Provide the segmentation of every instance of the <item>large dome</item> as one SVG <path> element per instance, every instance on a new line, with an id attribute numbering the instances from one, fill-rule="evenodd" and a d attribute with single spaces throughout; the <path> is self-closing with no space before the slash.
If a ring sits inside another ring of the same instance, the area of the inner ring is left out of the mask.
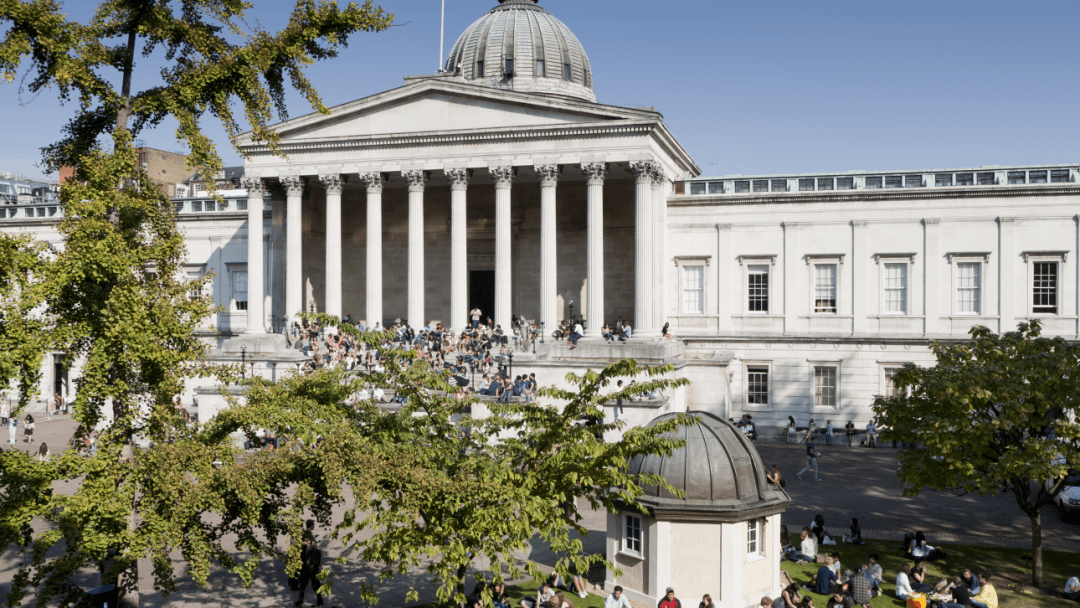
<path id="1" fill-rule="evenodd" d="M 697 425 L 681 427 L 669 436 L 686 440 L 686 445 L 667 456 L 638 456 L 630 462 L 630 474 L 660 474 L 675 488 L 685 492 L 685 497 L 680 499 L 656 486 L 647 486 L 639 502 L 657 514 L 693 516 L 699 514 L 715 521 L 743 521 L 750 517 L 760 517 L 783 511 L 790 500 L 785 492 L 767 483 L 765 467 L 755 447 L 734 425 L 706 412 L 695 411 L 687 414 L 700 420 Z M 652 426 L 677 416 L 673 413 L 659 416 L 646 426 Z"/>
<path id="2" fill-rule="evenodd" d="M 565 25 L 538 5 L 536 0 L 500 0 L 499 4 L 469 27 L 458 39 L 449 55 L 445 68 L 448 73 L 460 75 L 468 82 L 501 88 L 572 96 L 595 102 L 591 70 L 587 56 L 580 42 Z"/>

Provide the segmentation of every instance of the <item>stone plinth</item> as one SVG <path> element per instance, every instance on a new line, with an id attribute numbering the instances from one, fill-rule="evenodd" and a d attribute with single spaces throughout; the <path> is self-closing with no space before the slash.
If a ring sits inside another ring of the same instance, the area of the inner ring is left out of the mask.
<path id="1" fill-rule="evenodd" d="M 628 358 L 636 360 L 640 363 L 654 365 L 684 358 L 684 344 L 680 341 L 666 339 L 654 340 L 640 340 L 632 339 L 625 342 L 611 342 L 604 340 L 581 339 L 575 349 L 561 342 L 545 344 L 546 358 L 553 360 L 599 360 L 610 362 Z M 538 346 L 538 356 L 540 351 Z"/>

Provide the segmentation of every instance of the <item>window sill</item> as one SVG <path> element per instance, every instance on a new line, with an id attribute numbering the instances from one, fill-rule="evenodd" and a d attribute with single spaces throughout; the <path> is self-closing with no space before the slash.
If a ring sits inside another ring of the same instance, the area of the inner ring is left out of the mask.
<path id="1" fill-rule="evenodd" d="M 941 320 L 970 320 L 974 319 L 979 320 L 999 320 L 1001 317 L 994 315 L 994 316 L 970 314 L 956 314 L 958 315 L 940 317 Z"/>
<path id="2" fill-rule="evenodd" d="M 637 560 L 644 560 L 645 556 L 641 554 L 631 552 L 624 550 L 619 550 L 618 555 L 629 558 Z"/>
<path id="3" fill-rule="evenodd" d="M 731 318 L 736 319 L 774 319 L 781 320 L 785 317 L 779 314 L 763 313 L 744 313 L 740 314 L 735 314 L 731 315 Z"/>
<path id="4" fill-rule="evenodd" d="M 753 563 L 767 559 L 767 555 L 759 553 L 757 554 L 748 555 L 745 563 L 749 564 Z"/>
<path id="5" fill-rule="evenodd" d="M 814 313 L 809 315 L 799 315 L 798 318 L 803 319 L 852 319 L 855 317 L 852 315 L 843 315 L 828 313 Z"/>
<path id="6" fill-rule="evenodd" d="M 1080 317 L 1073 315 L 1064 315 L 1044 313 L 1030 313 L 1025 316 L 1017 317 L 1018 319 L 1037 320 L 1053 319 L 1070 320 L 1076 320 Z"/>
<path id="7" fill-rule="evenodd" d="M 921 315 L 910 315 L 899 313 L 893 314 L 869 315 L 868 318 L 873 319 L 895 319 L 899 318 L 908 319 L 925 319 L 925 316 Z"/>

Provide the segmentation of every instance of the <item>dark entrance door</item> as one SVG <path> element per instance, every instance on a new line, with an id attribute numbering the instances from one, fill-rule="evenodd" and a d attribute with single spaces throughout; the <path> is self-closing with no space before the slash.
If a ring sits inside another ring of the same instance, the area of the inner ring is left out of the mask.
<path id="1" fill-rule="evenodd" d="M 469 272 L 469 312 L 478 307 L 482 313 L 482 322 L 486 322 L 487 317 L 494 317 L 495 287 L 495 270 L 477 270 Z"/>

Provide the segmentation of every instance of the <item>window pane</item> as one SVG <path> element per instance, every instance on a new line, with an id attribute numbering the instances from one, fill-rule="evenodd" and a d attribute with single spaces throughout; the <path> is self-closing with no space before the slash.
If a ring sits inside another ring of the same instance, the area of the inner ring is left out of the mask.
<path id="1" fill-rule="evenodd" d="M 735 193 L 746 193 L 750 192 L 750 180 L 740 180 L 735 182 Z"/>
<path id="2" fill-rule="evenodd" d="M 854 177 L 841 177 L 836 179 L 836 190 L 843 190 L 854 189 Z"/>
<path id="3" fill-rule="evenodd" d="M 747 395 L 748 403 L 766 405 L 768 404 L 768 367 L 749 367 L 747 371 Z"/>
<path id="4" fill-rule="evenodd" d="M 474 77 L 477 78 L 481 78 L 485 76 L 484 61 L 481 60 L 476 62 L 476 67 Z"/>
<path id="5" fill-rule="evenodd" d="M 977 262 L 971 263 L 960 263 L 957 267 L 957 310 L 962 313 L 981 314 L 981 300 L 980 296 L 981 278 L 981 264 Z"/>
<path id="6" fill-rule="evenodd" d="M 815 179 L 811 178 L 799 178 L 799 191 L 810 191 L 814 190 Z"/>
<path id="7" fill-rule="evenodd" d="M 815 406 L 821 406 L 836 407 L 836 391 L 837 387 L 836 368 L 832 367 L 815 367 Z"/>
<path id="8" fill-rule="evenodd" d="M 1008 184 L 1022 184 L 1026 183 L 1026 172 L 1022 171 L 1009 171 L 1008 174 Z"/>
<path id="9" fill-rule="evenodd" d="M 893 382 L 893 377 L 900 368 L 885 368 L 884 373 L 885 380 L 884 395 L 886 397 L 893 397 L 897 395 L 896 387 Z"/>
<path id="10" fill-rule="evenodd" d="M 545 60 L 541 59 L 536 59 L 536 65 L 535 70 L 536 76 L 543 77 L 546 75 L 545 64 Z"/>
<path id="11" fill-rule="evenodd" d="M 977 177 L 977 181 L 979 185 L 995 185 L 995 174 L 991 172 L 985 172 L 983 173 L 978 173 Z"/>
<path id="12" fill-rule="evenodd" d="M 833 264 L 819 264 L 814 266 L 815 270 L 814 296 L 815 294 L 814 312 L 819 313 L 837 313 L 836 296 L 837 265 Z"/>
<path id="13" fill-rule="evenodd" d="M 753 312 L 768 312 L 768 266 L 750 266 L 748 269 L 747 282 L 748 280 L 748 311 Z"/>
<path id="14" fill-rule="evenodd" d="M 940 187 L 953 186 L 953 178 L 952 174 L 935 174 L 935 186 Z"/>
<path id="15" fill-rule="evenodd" d="M 886 176 L 885 181 L 885 188 L 902 188 L 903 186 L 902 176 L 897 175 L 895 176 Z"/>
<path id="16" fill-rule="evenodd" d="M 748 554 L 757 554 L 759 545 L 759 520 L 755 519 L 748 522 L 747 541 L 747 550 Z"/>
<path id="17" fill-rule="evenodd" d="M 635 553 L 641 553 L 642 549 L 642 539 L 641 520 L 637 517 L 626 515 L 625 520 L 624 547 L 627 551 Z"/>
<path id="18" fill-rule="evenodd" d="M 247 271 L 237 271 L 233 273 L 233 298 L 236 304 L 236 310 L 247 310 Z"/>
<path id="19" fill-rule="evenodd" d="M 193 212 L 201 212 L 203 207 L 203 202 L 201 201 L 192 201 L 191 204 L 191 208 Z"/>
<path id="20" fill-rule="evenodd" d="M 704 266 L 687 266 L 683 268 L 683 312 L 694 313 L 699 313 L 703 312 L 704 277 Z"/>
<path id="21" fill-rule="evenodd" d="M 212 200 L 210 200 L 205 202 L 205 210 L 208 211 L 215 211 L 216 207 L 216 201 Z"/>
<path id="22" fill-rule="evenodd" d="M 570 81 L 572 78 L 572 69 L 570 63 L 565 63 L 563 70 L 563 76 L 564 80 Z"/>
<path id="23" fill-rule="evenodd" d="M 906 286 L 908 265 L 901 263 L 885 264 L 885 312 L 907 314 L 907 291 Z"/>
<path id="24" fill-rule="evenodd" d="M 1040 171 L 1029 171 L 1029 183 L 1047 183 L 1047 171 L 1042 170 Z"/>
<path id="25" fill-rule="evenodd" d="M 702 182 L 690 182 L 690 195 L 696 195 L 705 194 L 706 190 L 706 183 Z"/>
<path id="26" fill-rule="evenodd" d="M 768 180 L 753 180 L 753 192 L 769 192 L 769 184 Z"/>
<path id="27" fill-rule="evenodd" d="M 874 177 L 867 177 L 865 181 L 865 188 L 870 189 L 878 189 L 882 188 L 883 178 L 880 176 L 876 176 Z"/>
<path id="28" fill-rule="evenodd" d="M 1051 170 L 1051 182 L 1056 183 L 1069 182 L 1069 169 L 1063 169 L 1059 170 Z"/>
<path id="29" fill-rule="evenodd" d="M 783 179 L 772 179 L 771 182 L 771 190 L 774 192 L 784 192 L 788 191 L 788 187 L 787 180 Z"/>
<path id="30" fill-rule="evenodd" d="M 959 173 L 955 175 L 956 179 L 956 186 L 969 186 L 974 184 L 974 173 Z"/>
<path id="31" fill-rule="evenodd" d="M 709 194 L 722 194 L 724 191 L 724 186 L 723 182 L 715 181 L 717 182 L 709 182 L 708 185 Z"/>
<path id="32" fill-rule="evenodd" d="M 1033 313 L 1057 314 L 1057 274 L 1058 264 L 1054 262 L 1035 262 L 1033 266 Z"/>
<path id="33" fill-rule="evenodd" d="M 923 186 L 923 181 L 921 175 L 910 175 L 905 177 L 905 187 L 910 188 Z"/>
<path id="34" fill-rule="evenodd" d="M 817 190 L 833 190 L 833 178 L 817 178 Z"/>

